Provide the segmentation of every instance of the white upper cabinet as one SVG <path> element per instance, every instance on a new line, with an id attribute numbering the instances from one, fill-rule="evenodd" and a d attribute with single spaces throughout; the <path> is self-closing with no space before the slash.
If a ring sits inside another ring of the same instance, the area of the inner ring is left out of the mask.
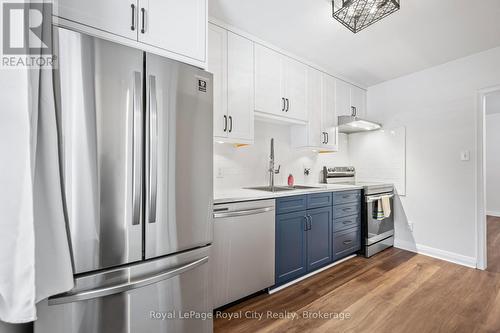
<path id="1" fill-rule="evenodd" d="M 292 146 L 299 148 L 307 148 L 326 151 L 338 151 L 337 118 L 335 108 L 335 78 L 332 77 L 310 67 L 307 73 L 307 101 L 306 105 L 308 117 L 307 125 L 303 126 L 299 125 L 293 126 L 291 130 L 291 138 Z"/>
<path id="2" fill-rule="evenodd" d="M 338 115 L 352 115 L 352 107 L 355 107 L 358 116 L 362 117 L 366 115 L 366 91 L 353 85 L 352 85 L 340 80 L 336 80 L 336 109 Z"/>
<path id="3" fill-rule="evenodd" d="M 307 85 L 307 66 L 288 57 L 284 57 L 283 60 L 285 77 L 284 80 L 285 89 L 283 94 L 286 99 L 286 116 L 299 120 L 307 120 L 306 96 L 307 92 L 306 83 Z"/>
<path id="4" fill-rule="evenodd" d="M 283 84 L 283 73 L 282 58 L 280 54 L 270 49 L 255 43 L 255 110 L 258 111 L 282 116 L 285 110 L 285 102 L 283 94 L 284 87 Z"/>
<path id="5" fill-rule="evenodd" d="M 366 97 L 367 99 L 366 91 L 362 89 L 355 86 L 351 86 L 351 106 L 356 108 L 357 115 L 361 117 L 366 117 L 366 106 L 367 102 Z"/>
<path id="6" fill-rule="evenodd" d="M 215 25 L 209 23 L 208 34 L 208 69 L 214 76 L 214 138 L 225 142 L 246 144 L 253 143 L 254 137 L 254 49 L 253 42 Z"/>
<path id="7" fill-rule="evenodd" d="M 283 120 L 289 119 L 303 122 L 307 120 L 306 96 L 307 72 L 307 66 L 293 59 L 261 45 L 255 43 L 255 110 L 262 113 L 277 116 Z"/>
<path id="8" fill-rule="evenodd" d="M 336 80 L 335 91 L 335 102 L 336 112 L 338 116 L 345 115 L 351 115 L 351 85 L 345 82 L 340 80 Z"/>
<path id="9" fill-rule="evenodd" d="M 185 56 L 201 61 L 205 60 L 206 47 L 205 42 L 206 38 L 207 16 L 207 0 L 139 0 L 139 41 L 172 52 L 179 53 Z"/>
<path id="10" fill-rule="evenodd" d="M 200 67 L 206 67 L 206 42 L 208 15 L 207 8 L 207 0 L 67 0 L 55 0 L 56 12 L 54 23 L 59 26 L 70 28 L 85 33 L 113 41 L 194 65 Z"/>
<path id="11" fill-rule="evenodd" d="M 228 136 L 240 142 L 244 143 L 253 142 L 254 136 L 254 42 L 228 31 L 228 77 L 227 81 L 228 91 L 228 108 L 228 119 L 229 123 Z"/>
<path id="12" fill-rule="evenodd" d="M 308 73 L 307 90 L 307 102 L 308 122 L 307 129 L 303 126 L 299 126 L 307 130 L 307 137 L 303 137 L 309 141 L 307 142 L 303 141 L 302 143 L 297 142 L 297 146 L 303 146 L 320 147 L 327 140 L 322 125 L 322 76 L 320 72 L 309 67 Z M 294 136 L 292 132 L 292 139 Z"/>
<path id="13" fill-rule="evenodd" d="M 213 99 L 214 121 L 213 129 L 215 137 L 227 137 L 227 54 L 227 31 L 215 25 L 209 24 L 208 31 L 208 71 L 213 74 Z"/>
<path id="14" fill-rule="evenodd" d="M 138 12 L 137 3 L 135 0 L 131 1 L 115 0 L 89 0 L 85 1 L 79 0 L 55 0 L 54 4 L 57 16 L 73 21 L 81 23 L 95 28 L 104 31 L 134 40 L 137 40 Z"/>
<path id="15" fill-rule="evenodd" d="M 336 97 L 335 93 L 336 85 L 336 79 L 333 77 L 326 74 L 322 74 L 322 110 L 321 114 L 322 126 L 322 130 L 325 134 L 326 137 L 323 143 L 326 147 L 336 150 L 338 147 L 337 117 L 336 108 Z"/>

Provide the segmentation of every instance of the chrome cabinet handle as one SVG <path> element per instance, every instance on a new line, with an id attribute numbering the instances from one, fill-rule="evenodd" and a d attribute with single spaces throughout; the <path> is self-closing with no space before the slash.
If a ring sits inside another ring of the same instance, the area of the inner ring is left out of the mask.
<path id="1" fill-rule="evenodd" d="M 282 97 L 282 110 L 280 110 L 284 112 L 285 110 L 286 105 L 286 101 L 284 97 Z"/>
<path id="2" fill-rule="evenodd" d="M 250 215 L 259 214 L 273 211 L 276 209 L 273 207 L 262 207 L 264 208 L 259 208 L 246 210 L 223 212 L 218 211 L 213 213 L 213 217 L 216 218 L 221 218 L 234 217 Z"/>
<path id="3" fill-rule="evenodd" d="M 132 18 L 131 23 L 132 21 L 131 26 L 131 30 L 134 31 L 135 31 L 135 6 L 136 5 L 132 4 L 131 5 Z"/>
<path id="4" fill-rule="evenodd" d="M 308 216 L 306 215 L 305 214 L 304 219 L 305 221 L 303 230 L 306 231 L 308 230 Z"/>
<path id="5" fill-rule="evenodd" d="M 108 287 L 96 288 L 96 289 L 81 291 L 73 294 L 69 293 L 63 294 L 59 296 L 55 296 L 48 299 L 49 306 L 93 299 L 125 292 L 143 287 L 160 282 L 160 281 L 172 278 L 191 270 L 199 266 L 208 262 L 208 255 L 202 258 L 176 268 L 163 272 L 159 274 L 136 280 L 131 280 L 127 282 Z"/>
<path id="6" fill-rule="evenodd" d="M 141 8 L 142 23 L 140 24 L 142 24 L 141 33 L 144 34 L 146 30 L 145 29 L 145 12 L 146 12 L 145 8 Z"/>
<path id="7" fill-rule="evenodd" d="M 325 132 L 326 138 L 326 144 L 330 143 L 329 142 L 329 133 L 327 132 Z"/>
<path id="8" fill-rule="evenodd" d="M 229 128 L 228 132 L 231 133 L 233 128 L 233 123 L 232 116 L 229 116 Z"/>
<path id="9" fill-rule="evenodd" d="M 343 221 L 342 223 L 345 225 L 354 223 L 355 221 L 350 220 L 348 221 Z"/>
<path id="10" fill-rule="evenodd" d="M 352 210 L 352 208 L 350 207 L 348 208 L 344 208 L 343 211 L 346 212 Z"/>
<path id="11" fill-rule="evenodd" d="M 285 112 L 288 112 L 289 110 L 290 103 L 288 98 L 286 98 L 286 108 Z"/>
<path id="12" fill-rule="evenodd" d="M 309 219 L 309 226 L 308 230 L 312 230 L 312 221 L 313 219 L 311 215 L 308 215 Z"/>
<path id="13" fill-rule="evenodd" d="M 158 153 L 158 121 L 157 102 L 156 79 L 155 75 L 150 75 L 149 78 L 149 219 L 149 223 L 156 223 L 157 207 L 157 192 L 158 182 L 157 175 Z"/>
<path id="14" fill-rule="evenodd" d="M 132 225 L 140 225 L 140 216 L 142 184 L 142 162 L 141 164 L 142 156 L 142 124 L 142 76 L 140 72 L 134 72 L 133 104 L 133 157 L 132 169 L 133 167 L 132 176 Z"/>
<path id="15" fill-rule="evenodd" d="M 224 127 L 223 131 L 226 132 L 227 130 L 228 121 L 227 120 L 227 115 L 225 115 L 223 116 L 224 120 Z"/>
<path id="16" fill-rule="evenodd" d="M 347 245 L 353 242 L 353 240 L 346 240 L 348 241 L 344 241 L 343 244 Z"/>

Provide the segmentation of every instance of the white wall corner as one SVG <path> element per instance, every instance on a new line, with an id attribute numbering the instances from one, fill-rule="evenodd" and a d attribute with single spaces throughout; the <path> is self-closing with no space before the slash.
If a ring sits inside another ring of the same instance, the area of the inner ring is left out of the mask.
<path id="1" fill-rule="evenodd" d="M 428 246 L 417 244 L 410 242 L 402 240 L 395 239 L 394 247 L 416 253 L 457 264 L 472 268 L 477 268 L 477 262 L 476 258 L 463 255 L 439 249 L 433 248 Z"/>

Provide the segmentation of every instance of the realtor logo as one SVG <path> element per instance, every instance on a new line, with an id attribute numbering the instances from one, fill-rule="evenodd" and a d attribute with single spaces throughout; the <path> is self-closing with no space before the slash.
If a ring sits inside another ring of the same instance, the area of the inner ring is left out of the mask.
<path id="1" fill-rule="evenodd" d="M 49 2 L 35 2 L 27 0 L 26 2 L 2 1 L 2 57 L 1 61 L 2 67 L 36 66 L 39 67 L 52 66 L 53 57 L 52 56 L 52 13 L 53 5 Z"/>

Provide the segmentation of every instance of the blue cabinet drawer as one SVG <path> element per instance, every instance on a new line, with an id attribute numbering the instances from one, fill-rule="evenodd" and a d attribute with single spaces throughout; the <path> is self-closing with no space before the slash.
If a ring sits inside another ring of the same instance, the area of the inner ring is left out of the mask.
<path id="1" fill-rule="evenodd" d="M 336 205 L 350 203 L 360 202 L 361 198 L 361 191 L 359 190 L 355 190 L 353 191 L 349 191 L 335 192 L 333 195 L 333 204 Z"/>
<path id="2" fill-rule="evenodd" d="M 307 195 L 307 209 L 311 209 L 324 207 L 328 207 L 332 205 L 332 194 L 331 192 L 328 192 L 324 193 L 316 193 Z"/>
<path id="3" fill-rule="evenodd" d="M 360 227 L 361 223 L 361 216 L 359 215 L 351 215 L 353 216 L 345 217 L 334 220 L 334 231 L 340 231 L 352 228 L 359 227 Z"/>
<path id="4" fill-rule="evenodd" d="M 334 213 L 334 218 L 335 220 L 339 218 L 355 215 L 360 215 L 361 205 L 360 201 L 355 203 L 351 203 L 339 205 L 335 205 L 333 208 Z"/>
<path id="5" fill-rule="evenodd" d="M 297 196 L 293 196 L 280 198 L 276 199 L 276 214 L 284 214 L 293 212 L 302 211 L 306 210 L 307 204 L 307 200 L 306 195 L 301 195 Z"/>
<path id="6" fill-rule="evenodd" d="M 334 234 L 333 245 L 333 257 L 335 261 L 349 255 L 353 254 L 361 249 L 361 239 L 360 228 L 353 228 Z"/>

